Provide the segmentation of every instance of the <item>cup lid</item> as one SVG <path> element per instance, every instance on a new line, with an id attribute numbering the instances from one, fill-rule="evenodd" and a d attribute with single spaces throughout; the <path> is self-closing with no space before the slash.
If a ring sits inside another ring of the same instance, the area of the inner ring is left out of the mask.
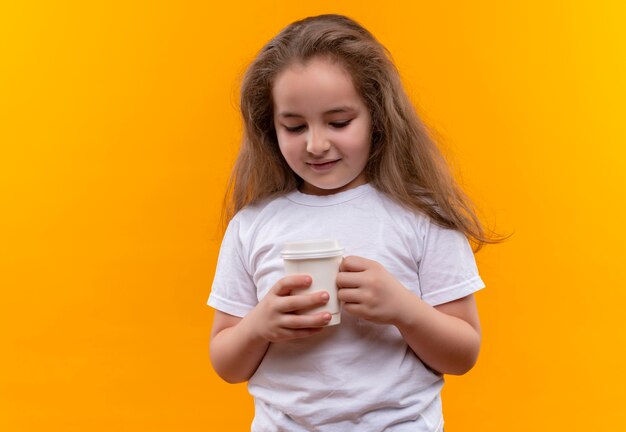
<path id="1" fill-rule="evenodd" d="M 285 243 L 281 255 L 283 259 L 299 259 L 322 258 L 339 256 L 343 255 L 344 250 L 339 244 L 338 240 L 311 240 L 307 241 L 293 242 Z"/>

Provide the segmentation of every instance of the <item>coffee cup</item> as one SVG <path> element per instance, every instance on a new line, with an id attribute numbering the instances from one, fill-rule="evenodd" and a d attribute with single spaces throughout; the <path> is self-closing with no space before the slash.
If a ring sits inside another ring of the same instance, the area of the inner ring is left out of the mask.
<path id="1" fill-rule="evenodd" d="M 343 250 L 337 240 L 310 240 L 312 241 L 292 242 L 286 243 L 281 253 L 287 274 L 307 274 L 311 276 L 312 282 L 309 288 L 294 290 L 293 294 L 309 294 L 322 291 L 328 292 L 329 300 L 325 305 L 308 310 L 307 313 L 312 314 L 322 312 L 329 312 L 333 316 L 327 326 L 331 326 L 339 324 L 341 320 L 340 305 L 337 294 L 338 290 L 336 279 L 343 256 Z"/>

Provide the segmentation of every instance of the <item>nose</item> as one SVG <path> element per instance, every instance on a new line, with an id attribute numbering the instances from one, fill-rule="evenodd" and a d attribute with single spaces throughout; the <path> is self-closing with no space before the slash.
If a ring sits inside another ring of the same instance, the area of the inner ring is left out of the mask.
<path id="1" fill-rule="evenodd" d="M 322 155 L 329 150 L 331 146 L 330 142 L 324 133 L 316 128 L 311 127 L 307 136 L 306 148 L 307 152 L 313 155 L 317 156 Z"/>

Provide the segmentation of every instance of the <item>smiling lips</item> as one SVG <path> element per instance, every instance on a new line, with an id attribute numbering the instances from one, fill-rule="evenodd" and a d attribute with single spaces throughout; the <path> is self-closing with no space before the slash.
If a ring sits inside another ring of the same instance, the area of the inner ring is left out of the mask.
<path id="1" fill-rule="evenodd" d="M 319 172 L 323 172 L 328 171 L 334 167 L 340 160 L 341 159 L 337 159 L 335 160 L 317 161 L 307 162 L 306 164 L 314 171 Z"/>

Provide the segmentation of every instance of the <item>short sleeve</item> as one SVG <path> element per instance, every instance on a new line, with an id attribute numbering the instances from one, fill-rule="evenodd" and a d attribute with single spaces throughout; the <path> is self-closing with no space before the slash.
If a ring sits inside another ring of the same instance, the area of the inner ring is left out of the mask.
<path id="1" fill-rule="evenodd" d="M 435 306 L 465 297 L 485 287 L 483 282 L 479 275 L 473 252 L 468 240 L 462 233 L 456 230 L 442 228 L 429 220 L 424 240 L 424 245 L 418 271 L 422 299 L 430 305 Z"/>
<path id="2" fill-rule="evenodd" d="M 242 247 L 239 232 L 239 222 L 233 218 L 228 226 L 221 245 L 211 292 L 207 304 L 212 307 L 225 313 L 239 317 L 245 316 L 258 302 L 256 288 L 242 258 Z"/>

